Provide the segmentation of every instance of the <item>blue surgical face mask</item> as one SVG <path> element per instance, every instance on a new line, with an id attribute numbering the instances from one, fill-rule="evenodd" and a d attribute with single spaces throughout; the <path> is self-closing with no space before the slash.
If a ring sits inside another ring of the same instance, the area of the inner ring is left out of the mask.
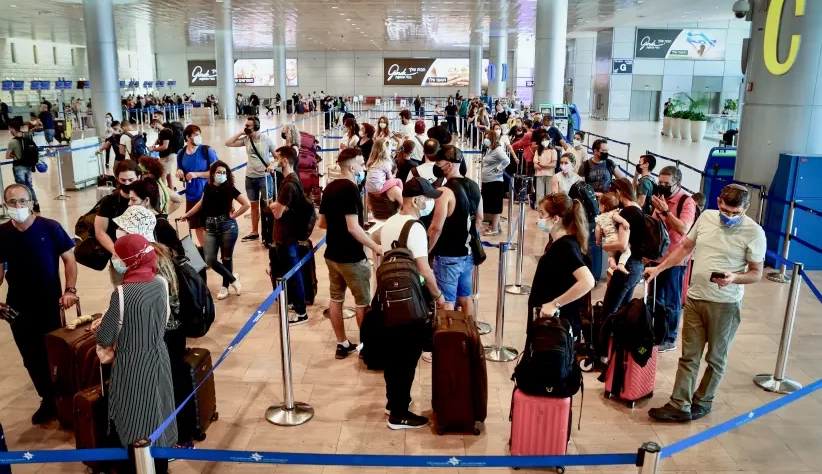
<path id="1" fill-rule="evenodd" d="M 548 233 L 552 230 L 552 225 L 548 223 L 548 220 L 544 218 L 540 218 L 537 222 L 537 225 L 539 229 L 543 232 Z"/>
<path id="2" fill-rule="evenodd" d="M 219 184 L 224 184 L 227 180 L 227 175 L 223 174 L 215 174 L 214 178 L 216 183 Z"/>
<path id="3" fill-rule="evenodd" d="M 486 139 L 488 138 L 484 139 L 483 144 L 486 147 L 490 147 L 491 143 L 490 139 Z"/>
<path id="4" fill-rule="evenodd" d="M 425 207 L 420 209 L 421 208 L 417 208 L 419 209 L 420 217 L 424 217 L 430 215 L 433 210 L 435 203 L 436 202 L 432 199 L 425 199 Z"/>
<path id="5" fill-rule="evenodd" d="M 727 227 L 732 227 L 736 225 L 741 222 L 743 216 L 730 216 L 721 211 L 720 212 L 720 219 L 722 224 Z"/>
<path id="6" fill-rule="evenodd" d="M 360 184 L 365 180 L 366 174 L 364 170 L 360 170 L 355 176 L 356 182 L 358 184 Z"/>
<path id="7" fill-rule="evenodd" d="M 127 273 L 126 272 L 129 267 L 125 265 L 118 257 L 114 256 L 113 256 L 111 260 L 111 264 L 115 271 L 121 274 Z"/>

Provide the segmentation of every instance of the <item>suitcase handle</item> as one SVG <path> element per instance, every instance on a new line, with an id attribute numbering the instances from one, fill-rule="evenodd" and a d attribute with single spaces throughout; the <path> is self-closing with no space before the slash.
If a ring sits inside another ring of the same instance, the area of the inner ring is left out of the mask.
<path id="1" fill-rule="evenodd" d="M 66 322 L 65 309 L 61 303 L 60 308 L 61 327 L 65 327 L 66 326 Z M 75 304 L 76 308 L 76 313 L 78 318 L 82 315 L 79 296 Z"/>

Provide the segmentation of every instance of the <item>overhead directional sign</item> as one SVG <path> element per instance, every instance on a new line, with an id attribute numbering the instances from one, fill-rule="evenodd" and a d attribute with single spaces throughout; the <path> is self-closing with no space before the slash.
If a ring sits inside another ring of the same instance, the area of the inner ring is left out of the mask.
<path id="1" fill-rule="evenodd" d="M 613 74 L 633 74 L 633 59 L 613 59 Z"/>

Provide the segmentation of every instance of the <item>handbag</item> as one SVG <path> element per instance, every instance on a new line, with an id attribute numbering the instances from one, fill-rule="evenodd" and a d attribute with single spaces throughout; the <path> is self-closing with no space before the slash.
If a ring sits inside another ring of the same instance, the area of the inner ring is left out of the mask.
<path id="1" fill-rule="evenodd" d="M 113 364 L 115 359 L 117 343 L 116 342 L 111 346 L 103 346 L 97 343 L 96 352 L 101 364 Z M 124 316 L 124 301 L 122 285 L 117 287 L 119 302 L 119 321 L 118 332 L 122 328 Z"/>

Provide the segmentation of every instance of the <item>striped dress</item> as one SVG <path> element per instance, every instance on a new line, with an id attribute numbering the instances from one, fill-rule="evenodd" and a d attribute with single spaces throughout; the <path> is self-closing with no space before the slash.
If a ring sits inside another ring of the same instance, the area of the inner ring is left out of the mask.
<path id="1" fill-rule="evenodd" d="M 123 284 L 124 315 L 122 329 L 119 328 L 120 309 L 118 291 L 113 292 L 109 307 L 97 332 L 98 344 L 108 346 L 117 343 L 115 364 L 113 364 L 108 404 L 109 417 L 113 422 L 123 446 L 127 446 L 141 439 L 146 438 L 174 412 L 175 404 L 169 358 L 164 339 L 168 310 L 167 283 L 160 276 L 149 282 Z M 171 447 L 177 440 L 177 426 L 173 421 L 154 445 L 164 447 Z"/>

